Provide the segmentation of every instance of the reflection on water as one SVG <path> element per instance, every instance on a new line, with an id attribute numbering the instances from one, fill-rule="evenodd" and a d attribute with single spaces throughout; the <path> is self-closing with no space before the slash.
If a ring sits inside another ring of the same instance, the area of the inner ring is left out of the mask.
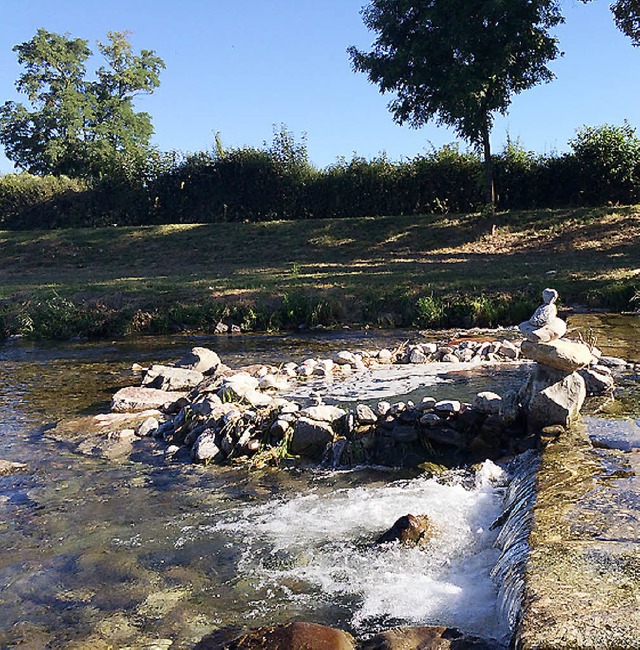
<path id="1" fill-rule="evenodd" d="M 487 576 L 495 557 L 489 525 L 499 512 L 499 492 L 485 483 L 444 485 L 392 472 L 370 471 L 327 474 L 265 471 L 249 473 L 238 469 L 135 463 L 117 464 L 78 455 L 45 435 L 47 426 L 61 419 L 101 411 L 116 388 L 132 383 L 131 364 L 172 361 L 193 345 L 209 345 L 232 367 L 256 361 L 276 362 L 328 355 L 340 349 L 390 347 L 410 337 L 406 334 L 340 332 L 325 335 L 249 336 L 209 340 L 198 337 L 163 338 L 111 344 L 39 346 L 11 341 L 0 347 L 0 458 L 28 462 L 29 471 L 0 478 L 0 647 L 71 648 L 141 647 L 147 642 L 185 647 L 215 627 L 241 623 L 253 626 L 299 618 L 361 631 L 401 621 L 454 623 L 475 632 L 504 635 L 504 624 L 494 613 L 495 592 Z M 373 550 L 368 541 L 399 516 L 417 508 L 431 515 L 443 532 L 436 555 L 397 549 Z M 511 375 L 490 376 L 480 369 L 477 375 L 451 373 L 447 383 L 427 390 L 463 399 L 494 381 L 513 382 Z"/>

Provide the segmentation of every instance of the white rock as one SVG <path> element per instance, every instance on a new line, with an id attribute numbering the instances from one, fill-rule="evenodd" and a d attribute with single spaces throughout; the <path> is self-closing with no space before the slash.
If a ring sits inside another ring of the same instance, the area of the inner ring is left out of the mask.
<path id="1" fill-rule="evenodd" d="M 377 417 L 373 411 L 369 406 L 362 404 L 358 404 L 356 407 L 356 418 L 360 424 L 373 424 L 377 422 Z"/>
<path id="2" fill-rule="evenodd" d="M 381 401 L 377 403 L 376 408 L 376 412 L 379 416 L 383 417 L 384 416 L 389 412 L 391 408 L 391 404 L 389 402 L 385 401 Z"/>
<path id="3" fill-rule="evenodd" d="M 382 364 L 391 364 L 393 360 L 391 351 L 387 349 L 383 349 L 378 352 L 377 357 L 377 361 Z"/>
<path id="4" fill-rule="evenodd" d="M 303 409 L 299 412 L 301 416 L 317 421 L 324 422 L 333 422 L 346 415 L 346 411 L 338 407 L 327 405 L 323 405 L 319 406 L 314 406 Z"/>
<path id="5" fill-rule="evenodd" d="M 334 362 L 339 365 L 355 365 L 355 355 L 348 351 L 341 351 L 336 354 L 334 358 Z"/>

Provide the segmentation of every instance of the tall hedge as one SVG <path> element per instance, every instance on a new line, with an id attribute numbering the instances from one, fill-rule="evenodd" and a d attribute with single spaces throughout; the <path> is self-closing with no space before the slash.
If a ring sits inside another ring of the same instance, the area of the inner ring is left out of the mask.
<path id="1" fill-rule="evenodd" d="M 274 134 L 274 142 L 261 148 L 245 147 L 225 151 L 219 143 L 214 152 L 201 152 L 187 156 L 167 155 L 154 162 L 154 171 L 142 179 L 123 175 L 103 180 L 91 187 L 81 180 L 50 176 L 38 177 L 23 173 L 0 176 L 0 228 L 50 228 L 126 224 L 247 221 L 440 213 L 473 211 L 482 208 L 482 162 L 474 152 L 463 152 L 451 145 L 398 163 L 383 155 L 370 160 L 355 156 L 350 160 L 342 159 L 320 171 L 309 163 L 305 142 L 297 143 L 284 127 Z M 504 150 L 493 158 L 499 209 L 525 209 L 639 202 L 640 198 L 640 141 L 627 123 L 622 126 L 583 127 L 570 142 L 571 152 L 543 156 L 526 150 L 516 142 L 508 142 Z"/>

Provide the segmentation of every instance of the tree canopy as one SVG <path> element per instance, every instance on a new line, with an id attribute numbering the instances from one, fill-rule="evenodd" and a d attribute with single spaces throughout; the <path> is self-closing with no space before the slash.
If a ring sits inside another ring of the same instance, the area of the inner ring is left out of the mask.
<path id="1" fill-rule="evenodd" d="M 487 202 L 494 203 L 489 136 L 495 114 L 507 112 L 513 95 L 555 77 L 546 65 L 560 54 L 556 39 L 548 31 L 563 21 L 557 0 L 371 0 L 362 12 L 365 25 L 377 35 L 371 52 L 364 52 L 352 47 L 348 50 L 355 70 L 367 74 L 370 81 L 378 85 L 381 91 L 396 94 L 389 106 L 395 121 L 417 128 L 432 120 L 453 128 L 464 140 L 483 149 L 487 170 Z"/>
<path id="2" fill-rule="evenodd" d="M 0 141 L 5 146 L 7 157 L 19 167 L 34 174 L 64 174 L 69 176 L 96 179 L 117 173 L 127 173 L 127 167 L 142 165 L 149 151 L 149 144 L 153 129 L 150 114 L 136 111 L 133 102 L 136 95 L 153 93 L 159 85 L 159 74 L 165 63 L 151 50 L 143 50 L 138 54 L 134 54 L 126 32 L 108 32 L 106 42 L 97 44 L 105 63 L 97 69 L 95 80 L 87 79 L 87 62 L 93 54 L 86 40 L 58 34 L 39 29 L 32 39 L 13 48 L 25 70 L 15 84 L 18 91 L 25 94 L 30 106 L 8 100 L 0 108 Z"/>

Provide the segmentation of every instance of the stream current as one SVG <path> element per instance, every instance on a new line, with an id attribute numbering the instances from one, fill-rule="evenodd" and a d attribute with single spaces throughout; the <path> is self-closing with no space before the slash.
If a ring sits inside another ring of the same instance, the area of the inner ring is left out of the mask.
<path id="1" fill-rule="evenodd" d="M 197 338 L 146 339 L 133 343 L 38 346 L 11 340 L 0 346 L 0 458 L 28 463 L 28 470 L 0 478 L 0 648 L 187 648 L 214 628 L 232 625 L 254 627 L 300 619 L 343 628 L 361 636 L 399 624 L 450 624 L 472 633 L 507 641 L 510 630 L 496 603 L 498 589 L 489 576 L 500 552 L 493 546 L 499 531 L 489 528 L 502 512 L 504 473 L 489 462 L 473 477 L 461 473 L 442 483 L 414 473 L 370 468 L 351 471 L 248 471 L 244 469 L 163 464 L 161 453 L 122 464 L 83 456 L 46 433 L 58 421 L 106 410 L 110 396 L 118 387 L 132 383 L 130 364 L 173 361 L 195 344 L 214 348 L 232 368 L 251 362 L 301 361 L 309 356 L 328 356 L 341 349 L 390 347 L 408 337 L 400 333 L 345 333 L 310 336 L 250 336 L 208 339 Z M 429 552 L 392 546 L 376 547 L 371 542 L 399 517 L 409 512 L 429 515 L 439 535 Z M 508 371 L 505 377 L 488 377 L 486 373 L 456 373 L 422 388 L 423 394 L 466 399 L 477 391 L 513 381 Z M 624 356 L 634 358 L 625 336 L 619 334 Z M 411 396 L 418 397 L 421 389 L 411 385 Z"/>

